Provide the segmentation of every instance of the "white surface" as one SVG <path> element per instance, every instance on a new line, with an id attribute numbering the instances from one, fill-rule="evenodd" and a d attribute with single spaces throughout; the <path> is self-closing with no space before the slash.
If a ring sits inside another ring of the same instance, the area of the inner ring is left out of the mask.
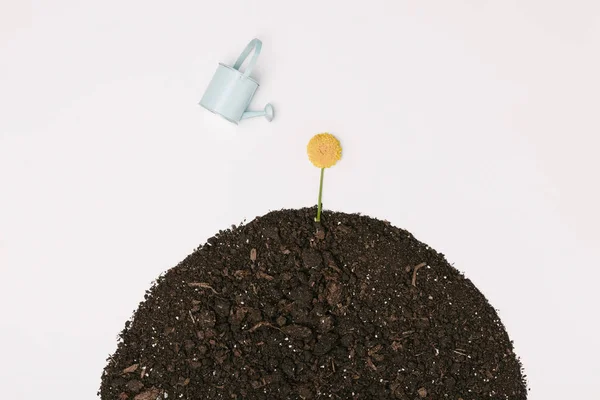
<path id="1" fill-rule="evenodd" d="M 443 253 L 478 286 L 498 310 L 524 363 L 534 400 L 595 396 L 598 392 L 598 264 L 600 192 L 598 188 L 600 116 L 600 4 L 596 1 L 330 1 L 176 2 L 120 1 L 56 1 L 43 4 L 4 0 L 0 5 L 0 301 L 0 385 L 4 399 L 94 398 L 106 357 L 115 350 L 116 336 L 154 278 L 219 230 L 274 209 L 314 205 L 320 172 L 308 162 L 304 149 L 311 135 L 326 130 L 338 135 L 344 145 L 344 161 L 326 173 L 324 203 L 327 208 L 366 214 L 391 221 Z M 270 100 L 276 108 L 276 120 L 252 119 L 235 128 L 196 105 L 219 62 L 231 63 L 254 35 L 265 42 L 255 75 L 261 84 L 252 106 L 259 110 Z"/>

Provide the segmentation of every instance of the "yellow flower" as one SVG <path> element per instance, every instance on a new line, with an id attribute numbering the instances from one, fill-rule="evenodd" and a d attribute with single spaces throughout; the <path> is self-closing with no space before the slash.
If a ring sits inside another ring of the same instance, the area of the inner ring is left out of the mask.
<path id="1" fill-rule="evenodd" d="M 329 133 L 321 133 L 312 137 L 307 146 L 307 151 L 309 159 L 317 168 L 328 168 L 336 164 L 336 162 L 340 160 L 342 151 L 341 145 L 338 139 L 333 135 Z"/>

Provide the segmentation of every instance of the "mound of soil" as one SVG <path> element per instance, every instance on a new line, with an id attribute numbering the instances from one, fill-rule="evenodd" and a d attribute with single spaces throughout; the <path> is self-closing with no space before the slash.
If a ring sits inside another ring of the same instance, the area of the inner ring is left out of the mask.
<path id="1" fill-rule="evenodd" d="M 99 393 L 103 400 L 209 399 L 453 399 L 526 399 L 527 393 L 520 363 L 497 313 L 475 286 L 445 260 L 444 256 L 414 238 L 409 232 L 393 227 L 389 223 L 363 216 L 326 212 L 320 223 L 314 222 L 315 208 L 272 212 L 245 225 L 222 231 L 158 279 L 122 332 L 116 353 L 108 359 Z"/>

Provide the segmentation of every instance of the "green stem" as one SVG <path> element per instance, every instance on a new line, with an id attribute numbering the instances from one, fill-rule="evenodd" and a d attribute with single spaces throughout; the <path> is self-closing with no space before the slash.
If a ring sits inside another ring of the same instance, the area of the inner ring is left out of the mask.
<path id="1" fill-rule="evenodd" d="M 315 220 L 315 221 L 320 222 L 321 213 L 322 207 L 322 195 L 323 187 L 324 173 L 325 167 L 321 169 L 320 179 L 320 183 L 318 199 L 318 207 L 317 216 Z"/>

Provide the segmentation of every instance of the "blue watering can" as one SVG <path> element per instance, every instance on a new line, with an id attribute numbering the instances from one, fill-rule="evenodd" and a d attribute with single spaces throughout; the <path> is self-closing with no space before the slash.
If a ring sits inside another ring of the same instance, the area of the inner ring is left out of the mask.
<path id="1" fill-rule="evenodd" d="M 262 42 L 257 39 L 253 39 L 239 56 L 233 67 L 220 63 L 199 104 L 203 107 L 212 112 L 221 116 L 234 124 L 238 124 L 240 120 L 254 117 L 263 116 L 270 122 L 274 116 L 274 110 L 272 105 L 268 103 L 265 107 L 263 111 L 246 111 L 259 85 L 257 81 L 250 77 L 250 75 L 255 65 L 261 50 Z M 241 66 L 253 49 L 254 53 L 244 72 L 239 71 Z"/>

